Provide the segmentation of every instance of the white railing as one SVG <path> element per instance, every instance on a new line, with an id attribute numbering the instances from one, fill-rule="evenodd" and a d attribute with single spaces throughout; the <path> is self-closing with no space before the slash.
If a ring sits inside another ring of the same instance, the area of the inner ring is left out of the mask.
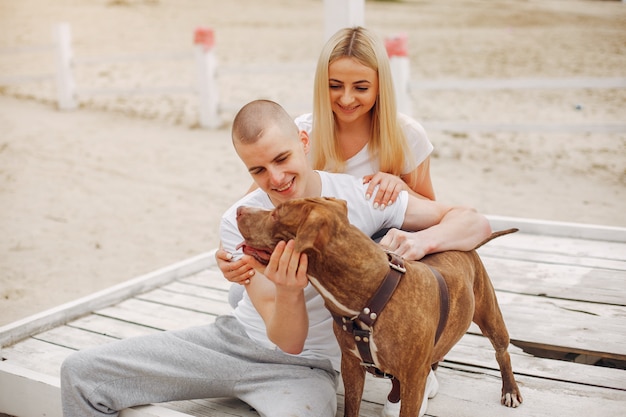
<path id="1" fill-rule="evenodd" d="M 228 91 L 227 78 L 239 75 L 252 76 L 256 74 L 290 74 L 307 72 L 312 75 L 315 64 L 295 64 L 284 63 L 266 66 L 254 65 L 219 66 L 215 54 L 215 43 L 213 29 L 199 28 L 194 31 L 194 51 L 169 53 L 150 53 L 85 59 L 75 57 L 73 52 L 71 30 L 68 24 L 62 23 L 54 27 L 54 44 L 15 48 L 5 48 L 0 51 L 1 55 L 12 54 L 37 53 L 44 51 L 54 51 L 56 68 L 54 74 L 24 75 L 0 77 L 0 86 L 26 83 L 45 80 L 54 81 L 56 89 L 56 101 L 60 109 L 69 110 L 77 108 L 80 101 L 104 95 L 171 94 L 194 94 L 197 100 L 198 124 L 204 128 L 215 128 L 221 125 L 220 112 L 239 108 L 240 103 L 228 103 L 219 95 L 220 85 Z M 537 79 L 523 78 L 515 79 L 429 80 L 411 80 L 411 74 L 407 36 L 402 34 L 385 38 L 385 44 L 390 60 L 399 110 L 407 114 L 412 114 L 411 104 L 415 93 L 428 90 L 541 89 L 572 88 L 626 88 L 626 78 L 599 78 Z M 150 62 L 160 60 L 188 60 L 195 63 L 196 82 L 186 86 L 147 86 L 127 88 L 118 88 L 108 85 L 99 88 L 77 85 L 74 73 L 77 67 L 83 67 L 114 63 Z M 341 27 L 364 25 L 364 0 L 324 0 L 325 37 L 329 37 Z M 306 104 L 297 102 L 298 110 L 310 110 L 310 101 Z M 626 129 L 623 123 L 610 127 L 611 131 Z M 281 105 L 290 104 L 281 99 Z"/>

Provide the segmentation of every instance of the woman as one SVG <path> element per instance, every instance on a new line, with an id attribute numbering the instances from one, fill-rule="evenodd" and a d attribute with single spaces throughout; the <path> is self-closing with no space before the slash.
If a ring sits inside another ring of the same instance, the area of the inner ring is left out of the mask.
<path id="1" fill-rule="evenodd" d="M 314 112 L 296 118 L 296 125 L 310 134 L 313 146 L 312 161 L 314 169 L 342 172 L 361 177 L 370 184 L 368 194 L 372 193 L 377 185 L 381 188 L 373 200 L 375 205 L 384 206 L 394 202 L 400 190 L 404 189 L 434 201 L 435 195 L 430 177 L 429 156 L 433 148 L 422 126 L 412 118 L 397 112 L 396 101 L 388 57 L 383 42 L 365 27 L 340 29 L 325 45 L 318 60 L 315 79 Z"/>

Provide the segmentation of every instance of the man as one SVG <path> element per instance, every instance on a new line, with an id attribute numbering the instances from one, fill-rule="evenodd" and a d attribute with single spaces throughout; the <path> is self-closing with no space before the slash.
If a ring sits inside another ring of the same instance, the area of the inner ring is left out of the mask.
<path id="1" fill-rule="evenodd" d="M 64 416 L 115 416 L 119 410 L 139 404 L 196 398 L 237 397 L 256 409 L 261 416 L 335 417 L 336 411 L 336 392 L 340 353 L 332 332 L 332 319 L 323 306 L 323 300 L 308 283 L 306 272 L 306 256 L 295 252 L 293 241 L 280 243 L 272 255 L 268 266 L 255 265 L 257 272 L 246 287 L 246 295 L 231 315 L 219 316 L 212 325 L 128 339 L 75 353 L 64 362 L 61 372 L 61 382 Z M 307 133 L 299 132 L 290 116 L 276 103 L 261 100 L 252 102 L 242 108 L 233 122 L 233 145 L 259 188 L 243 198 L 223 215 L 220 233 L 225 252 L 234 253 L 243 239 L 236 226 L 236 206 L 247 205 L 271 207 L 293 198 L 320 196 L 338 197 L 349 201 L 349 220 L 369 235 L 386 226 L 420 231 L 413 234 L 390 233 L 382 243 L 414 258 L 436 251 L 452 249 L 471 249 L 489 235 L 490 229 L 486 219 L 469 209 L 448 207 L 442 204 L 410 197 L 406 192 L 401 193 L 396 203 L 384 210 L 376 210 L 363 197 L 365 189 L 359 180 L 349 176 L 315 171 L 310 168 L 306 156 L 309 146 Z M 229 264 L 221 260 L 222 267 L 227 270 Z"/>

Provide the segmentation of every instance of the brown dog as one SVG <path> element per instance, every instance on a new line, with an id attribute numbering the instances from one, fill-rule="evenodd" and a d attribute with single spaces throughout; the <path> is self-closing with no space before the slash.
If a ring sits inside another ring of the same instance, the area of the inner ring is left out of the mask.
<path id="1" fill-rule="evenodd" d="M 508 351 L 509 337 L 491 282 L 476 251 L 448 251 L 427 256 L 418 262 L 406 262 L 406 270 L 386 304 L 374 314 L 364 308 L 390 271 L 390 255 L 367 236 L 348 222 L 346 201 L 324 198 L 292 200 L 271 211 L 239 206 L 237 219 L 239 228 L 245 240 L 244 251 L 266 265 L 273 249 L 280 240 L 295 239 L 295 250 L 308 255 L 308 278 L 325 300 L 326 306 L 335 318 L 334 332 L 342 351 L 341 370 L 345 388 L 345 417 L 358 417 L 365 378 L 364 362 L 369 362 L 379 373 L 392 375 L 400 383 L 401 417 L 417 416 L 422 402 L 427 376 L 432 365 L 445 355 L 462 337 L 473 320 L 493 345 L 503 381 L 501 403 L 509 407 L 517 407 L 523 400 L 513 374 Z M 441 286 L 431 267 L 438 271 L 445 281 Z M 360 336 L 346 331 L 346 327 L 366 332 Z M 391 270 L 403 270 L 401 265 Z M 361 350 L 365 339 L 366 351 Z M 447 292 L 447 297 L 441 297 L 442 292 Z M 362 358 L 370 353 L 371 359 Z"/>

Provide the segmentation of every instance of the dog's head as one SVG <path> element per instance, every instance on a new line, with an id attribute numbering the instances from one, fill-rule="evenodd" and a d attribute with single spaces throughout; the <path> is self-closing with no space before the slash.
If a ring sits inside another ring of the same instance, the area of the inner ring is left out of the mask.
<path id="1" fill-rule="evenodd" d="M 240 231 L 245 240 L 240 246 L 244 253 L 252 256 L 261 263 L 267 265 L 272 252 L 279 241 L 295 240 L 295 250 L 302 253 L 313 254 L 319 254 L 328 243 L 336 231 L 343 225 L 349 224 L 347 213 L 347 201 L 330 198 L 323 198 L 307 198 L 291 200 L 278 206 L 272 210 L 241 206 L 237 210 L 237 223 Z"/>

